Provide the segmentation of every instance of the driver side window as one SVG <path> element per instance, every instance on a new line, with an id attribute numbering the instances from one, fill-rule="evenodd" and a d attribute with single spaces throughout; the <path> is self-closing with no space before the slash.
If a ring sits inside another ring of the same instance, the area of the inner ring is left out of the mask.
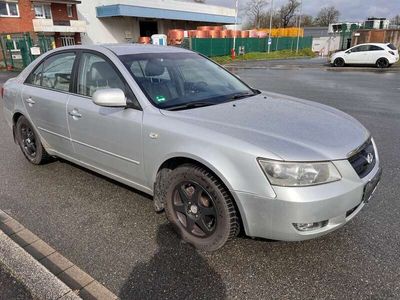
<path id="1" fill-rule="evenodd" d="M 99 89 L 118 88 L 124 92 L 129 104 L 130 102 L 132 108 L 140 109 L 140 105 L 133 93 L 111 63 L 99 55 L 91 53 L 82 53 L 78 70 L 77 87 L 77 93 L 84 96 L 92 97 L 95 91 Z"/>
<path id="2" fill-rule="evenodd" d="M 99 89 L 112 88 L 118 88 L 125 92 L 126 92 L 125 85 L 111 64 L 100 56 L 90 53 L 83 53 L 81 59 L 78 76 L 77 92 L 82 95 L 92 97 L 95 91 Z"/>

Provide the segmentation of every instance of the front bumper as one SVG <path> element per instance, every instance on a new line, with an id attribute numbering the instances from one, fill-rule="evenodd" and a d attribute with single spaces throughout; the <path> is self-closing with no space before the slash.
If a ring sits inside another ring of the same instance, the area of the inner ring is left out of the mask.
<path id="1" fill-rule="evenodd" d="M 368 193 L 372 194 L 380 178 L 381 171 L 378 159 L 373 170 L 365 177 L 361 179 L 347 160 L 333 162 L 344 177 L 339 181 L 327 184 L 308 187 L 274 187 L 277 197 L 272 199 L 258 196 L 253 194 L 242 192 L 235 192 L 239 205 L 246 234 L 250 236 L 277 240 L 294 241 L 306 240 L 324 235 L 337 229 L 344 225 L 354 217 L 363 208 L 370 197 L 364 196 L 366 187 L 372 180 L 373 186 Z M 294 223 L 312 223 L 326 221 L 322 228 L 309 231 L 300 231 L 295 228 Z"/>

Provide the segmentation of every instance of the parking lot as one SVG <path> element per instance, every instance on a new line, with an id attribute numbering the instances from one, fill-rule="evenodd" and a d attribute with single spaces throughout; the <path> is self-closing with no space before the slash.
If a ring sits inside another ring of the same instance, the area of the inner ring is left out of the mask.
<path id="1" fill-rule="evenodd" d="M 397 68 L 386 71 L 349 68 L 339 70 L 327 68 L 320 60 L 277 61 L 265 63 L 239 63 L 229 67 L 253 87 L 306 99 L 333 106 L 346 112 L 358 119 L 370 130 L 377 143 L 384 171 L 382 181 L 373 199 L 362 212 L 344 227 L 322 238 L 303 242 L 281 242 L 239 237 L 214 254 L 200 252 L 181 242 L 168 224 L 163 214 L 155 214 L 151 198 L 137 191 L 64 161 L 57 161 L 39 167 L 29 164 L 13 141 L 11 132 L 0 113 L 0 207 L 112 291 L 122 299 L 164 299 L 180 298 L 209 299 L 238 298 L 259 299 L 263 298 L 286 299 L 314 298 L 323 299 L 400 299 L 400 203 L 399 199 L 400 163 L 400 72 Z M 10 75 L 0 72 L 0 85 Z"/>

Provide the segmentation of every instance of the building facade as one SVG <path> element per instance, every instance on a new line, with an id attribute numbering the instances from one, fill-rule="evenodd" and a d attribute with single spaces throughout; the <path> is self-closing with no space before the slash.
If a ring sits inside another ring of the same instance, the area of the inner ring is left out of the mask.
<path id="1" fill-rule="evenodd" d="M 87 0 L 78 5 L 78 15 L 81 20 L 86 20 L 88 25 L 86 34 L 82 36 L 82 43 L 87 44 L 110 43 L 124 43 L 137 42 L 139 37 L 144 36 L 148 37 L 154 34 L 167 34 L 168 30 L 178 28 L 187 30 L 194 29 L 200 25 L 222 25 L 235 23 L 235 9 L 204 4 L 193 1 L 159 0 Z"/>
<path id="2" fill-rule="evenodd" d="M 56 47 L 78 44 L 81 44 L 81 34 L 86 32 L 86 22 L 78 20 L 77 5 L 81 1 L 73 0 L 0 0 L 0 58 L 5 66 L 18 64 L 24 66 L 34 59 L 38 52 L 32 53 L 30 48 L 40 49 L 40 53 L 42 53 Z"/>

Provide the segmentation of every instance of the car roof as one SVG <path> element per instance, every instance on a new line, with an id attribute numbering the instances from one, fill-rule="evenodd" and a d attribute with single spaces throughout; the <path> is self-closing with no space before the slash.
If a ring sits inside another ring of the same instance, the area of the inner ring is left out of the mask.
<path id="1" fill-rule="evenodd" d="M 102 52 L 107 49 L 113 52 L 117 55 L 139 54 L 148 53 L 192 53 L 192 51 L 183 48 L 171 46 L 164 46 L 148 44 L 135 44 L 131 43 L 129 44 L 106 44 L 86 45 L 82 45 L 63 47 L 56 49 L 81 49 L 96 50 Z"/>
<path id="2" fill-rule="evenodd" d="M 390 44 L 391 43 L 361 43 L 363 44 L 358 44 L 353 46 L 353 47 L 365 45 L 373 45 L 382 46 L 386 46 Z"/>

